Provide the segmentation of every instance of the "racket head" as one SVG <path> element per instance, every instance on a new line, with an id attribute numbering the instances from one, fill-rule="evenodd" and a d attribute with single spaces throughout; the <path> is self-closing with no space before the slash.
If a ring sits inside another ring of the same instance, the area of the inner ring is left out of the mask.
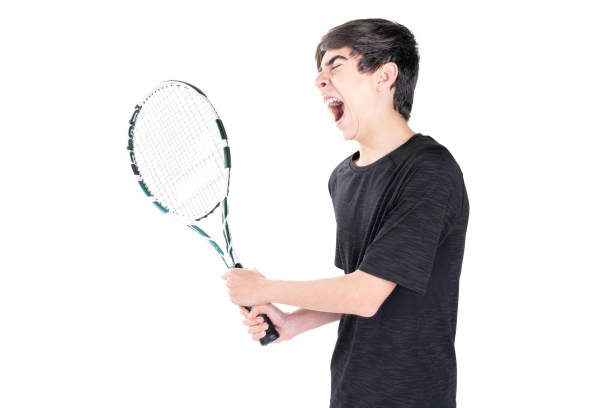
<path id="1" fill-rule="evenodd" d="M 171 214 L 188 223 L 203 219 L 220 207 L 226 206 L 226 198 L 229 191 L 231 160 L 227 137 L 223 124 L 214 107 L 206 95 L 196 87 L 186 82 L 172 80 L 160 83 L 136 106 L 130 121 L 128 147 L 133 171 L 144 193 L 152 199 L 154 205 L 163 212 Z"/>

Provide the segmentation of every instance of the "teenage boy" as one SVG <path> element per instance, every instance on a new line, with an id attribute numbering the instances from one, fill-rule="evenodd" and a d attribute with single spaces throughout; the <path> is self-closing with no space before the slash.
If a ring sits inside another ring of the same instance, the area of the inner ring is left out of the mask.
<path id="1" fill-rule="evenodd" d="M 339 163 L 330 176 L 329 184 L 337 225 L 335 265 L 344 270 L 344 275 L 327 279 L 304 281 L 267 280 L 257 270 L 233 268 L 224 275 L 231 301 L 238 305 L 255 305 L 250 312 L 240 308 L 254 341 L 264 336 L 267 326 L 258 315 L 267 314 L 280 334 L 278 342 L 333 321 L 340 320 L 337 340 L 331 363 L 331 407 L 430 407 L 443 408 L 456 406 L 456 362 L 454 344 L 456 327 L 459 284 L 469 212 L 469 202 L 461 170 L 449 151 L 430 136 L 414 132 L 408 125 L 418 73 L 419 59 L 417 44 L 411 32 L 402 25 L 382 19 L 353 20 L 330 30 L 317 46 L 315 57 L 319 73 L 314 81 L 344 138 L 358 142 L 359 150 Z M 295 312 L 286 314 L 271 303 L 299 306 Z"/>

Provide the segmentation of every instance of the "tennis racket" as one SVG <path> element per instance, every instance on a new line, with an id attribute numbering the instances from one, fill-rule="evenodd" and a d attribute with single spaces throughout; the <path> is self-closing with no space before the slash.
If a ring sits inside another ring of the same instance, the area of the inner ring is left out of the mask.
<path id="1" fill-rule="evenodd" d="M 229 190 L 231 159 L 227 136 L 222 122 L 207 96 L 195 86 L 179 81 L 165 81 L 160 84 L 137 105 L 130 120 L 128 147 L 132 170 L 142 190 L 158 209 L 182 222 L 205 238 L 220 256 L 226 267 L 243 267 L 237 260 L 227 220 L 228 212 L 227 197 Z M 259 342 L 265 346 L 279 337 L 269 318 L 262 314 L 263 319 L 269 326 L 265 336 Z M 223 248 L 212 236 L 223 236 Z M 212 218 L 217 218 L 218 225 L 212 223 Z"/>

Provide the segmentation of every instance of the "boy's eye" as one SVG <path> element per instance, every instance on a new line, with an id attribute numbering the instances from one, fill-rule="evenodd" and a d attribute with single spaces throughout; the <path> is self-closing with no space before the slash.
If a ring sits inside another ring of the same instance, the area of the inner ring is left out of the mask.
<path id="1" fill-rule="evenodd" d="M 334 66 L 330 69 L 332 70 L 342 65 L 336 65 L 338 66 Z"/>

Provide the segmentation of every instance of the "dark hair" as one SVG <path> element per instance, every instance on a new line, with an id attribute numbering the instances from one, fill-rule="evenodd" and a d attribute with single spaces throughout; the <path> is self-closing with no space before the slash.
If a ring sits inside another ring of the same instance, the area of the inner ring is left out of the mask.
<path id="1" fill-rule="evenodd" d="M 362 56 L 357 66 L 361 73 L 373 73 L 384 64 L 388 62 L 394 62 L 398 67 L 398 75 L 391 89 L 395 86 L 394 103 L 394 108 L 408 121 L 412 108 L 415 88 L 418 76 L 419 59 L 418 46 L 412 33 L 404 26 L 398 23 L 382 19 L 360 19 L 350 21 L 329 30 L 316 47 L 315 58 L 318 70 L 326 50 L 346 47 L 351 48 L 351 56 L 358 55 Z"/>

